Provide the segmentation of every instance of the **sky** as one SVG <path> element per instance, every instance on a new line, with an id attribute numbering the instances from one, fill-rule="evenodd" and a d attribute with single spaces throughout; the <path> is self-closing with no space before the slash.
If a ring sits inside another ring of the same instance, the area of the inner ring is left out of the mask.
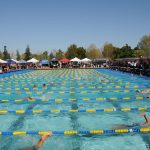
<path id="1" fill-rule="evenodd" d="M 3 50 L 4 45 L 6 45 L 9 52 L 17 51 L 17 48 L 20 52 L 24 52 L 28 44 L 30 46 L 31 52 L 36 53 L 42 52 L 46 50 L 50 52 L 55 49 L 62 49 L 64 52 L 70 44 L 77 44 L 77 46 L 82 46 L 86 48 L 91 44 L 95 44 L 99 49 L 105 44 L 103 43 L 109 42 L 118 47 L 122 47 L 127 43 L 133 48 L 137 45 L 142 36 L 150 34 L 150 0 L 0 0 L 0 50 L 4 51 Z"/>

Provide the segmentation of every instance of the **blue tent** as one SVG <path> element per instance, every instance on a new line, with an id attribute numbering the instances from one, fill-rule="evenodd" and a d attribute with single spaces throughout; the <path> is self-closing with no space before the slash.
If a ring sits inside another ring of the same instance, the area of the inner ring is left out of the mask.
<path id="1" fill-rule="evenodd" d="M 45 59 L 43 60 L 42 60 L 39 62 L 43 65 L 49 65 L 49 61 Z"/>
<path id="2" fill-rule="evenodd" d="M 11 59 L 7 59 L 4 61 L 7 61 L 7 63 L 15 64 L 17 62 Z"/>

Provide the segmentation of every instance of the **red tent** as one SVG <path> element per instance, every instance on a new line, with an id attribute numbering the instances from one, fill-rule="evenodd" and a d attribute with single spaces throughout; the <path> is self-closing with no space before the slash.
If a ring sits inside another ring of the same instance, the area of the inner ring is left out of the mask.
<path id="1" fill-rule="evenodd" d="M 63 63 L 67 63 L 71 61 L 70 60 L 66 58 L 60 60 L 59 61 Z"/>

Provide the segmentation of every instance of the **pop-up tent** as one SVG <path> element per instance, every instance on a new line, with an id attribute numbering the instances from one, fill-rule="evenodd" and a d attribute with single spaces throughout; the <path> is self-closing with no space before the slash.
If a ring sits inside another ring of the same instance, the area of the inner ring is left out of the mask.
<path id="1" fill-rule="evenodd" d="M 14 64 L 18 63 L 18 61 L 13 59 L 6 59 L 6 62 L 9 63 Z"/>
<path id="2" fill-rule="evenodd" d="M 70 60 L 72 62 L 78 62 L 82 61 L 78 58 L 76 57 Z"/>
<path id="3" fill-rule="evenodd" d="M 0 63 L 5 64 L 3 63 L 7 63 L 7 62 L 1 59 L 0 58 Z"/>
<path id="4" fill-rule="evenodd" d="M 40 61 L 34 58 L 31 59 L 26 62 L 31 63 L 38 63 Z"/>
<path id="5" fill-rule="evenodd" d="M 58 62 L 59 61 L 55 58 L 51 58 L 53 59 L 50 61 L 54 62 Z"/>
<path id="6" fill-rule="evenodd" d="M 71 61 L 70 60 L 66 58 L 62 58 L 64 59 L 58 60 L 63 63 L 67 63 Z"/>
<path id="7" fill-rule="evenodd" d="M 40 61 L 41 65 L 49 65 L 49 61 L 45 59 L 44 59 Z"/>
<path id="8" fill-rule="evenodd" d="M 90 62 L 91 62 L 91 60 L 87 58 L 85 58 L 80 61 L 82 62 L 87 62 L 85 63 Z"/>

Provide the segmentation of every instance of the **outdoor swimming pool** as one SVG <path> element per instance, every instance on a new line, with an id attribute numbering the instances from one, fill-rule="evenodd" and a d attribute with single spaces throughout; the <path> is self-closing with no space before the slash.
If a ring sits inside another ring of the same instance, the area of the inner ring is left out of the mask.
<path id="1" fill-rule="evenodd" d="M 40 131 L 64 131 L 68 130 L 87 131 L 103 129 L 101 130 L 110 130 L 121 124 L 143 123 L 144 119 L 139 114 L 144 111 L 137 111 L 149 107 L 149 100 L 142 95 L 135 92 L 137 90 L 150 88 L 150 78 L 146 77 L 139 77 L 135 75 L 104 69 L 61 69 L 63 70 L 37 71 L 32 71 L 13 73 L 0 76 L 0 133 L 3 134 L 7 132 L 9 135 L 0 135 L 0 150 L 16 150 L 28 146 L 34 145 L 39 139 L 41 135 L 34 135 Z M 69 135 L 59 134 L 48 138 L 41 149 L 45 150 L 114 150 L 118 149 L 127 150 L 131 149 L 134 150 L 147 150 L 150 146 L 150 137 L 149 133 L 145 134 L 141 133 L 109 134 L 110 133 L 102 134 L 83 134 L 80 132 L 76 135 Z M 15 131 L 34 131 L 35 134 L 19 135 L 11 135 Z M 28 101 L 23 99 L 30 96 L 35 99 Z M 43 84 L 47 84 L 47 89 L 43 89 Z M 147 113 L 150 117 L 149 109 L 147 109 Z M 32 87 L 36 84 L 36 88 Z"/>

